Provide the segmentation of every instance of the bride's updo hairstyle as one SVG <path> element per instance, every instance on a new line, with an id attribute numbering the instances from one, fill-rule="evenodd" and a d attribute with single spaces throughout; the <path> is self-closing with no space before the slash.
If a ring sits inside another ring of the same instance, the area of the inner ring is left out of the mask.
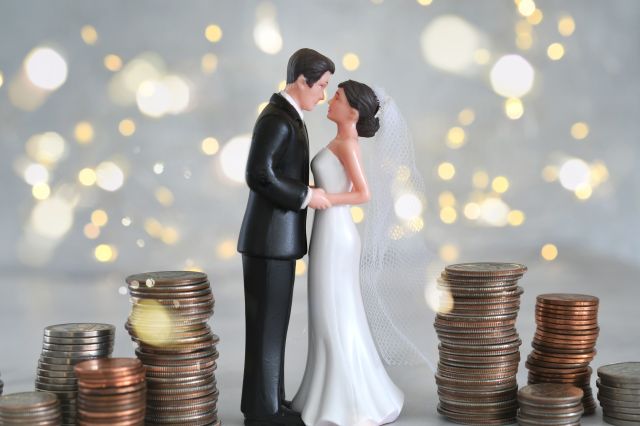
<path id="1" fill-rule="evenodd" d="M 348 101 L 349 105 L 357 110 L 359 114 L 359 118 L 356 124 L 356 129 L 359 136 L 368 138 L 374 136 L 380 127 L 379 120 L 375 115 L 379 108 L 379 102 L 373 90 L 365 84 L 352 80 L 347 80 L 339 84 L 338 87 L 343 89 Z"/>

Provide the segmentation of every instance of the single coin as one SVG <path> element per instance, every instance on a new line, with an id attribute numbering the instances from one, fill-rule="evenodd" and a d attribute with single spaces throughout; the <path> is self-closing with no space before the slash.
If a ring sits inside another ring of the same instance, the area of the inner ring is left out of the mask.
<path id="1" fill-rule="evenodd" d="M 613 384 L 636 384 L 640 385 L 640 362 L 622 362 L 624 363 L 619 363 L 602 366 L 597 369 L 597 374 L 600 378 L 602 382 L 613 386 Z"/>
<path id="2" fill-rule="evenodd" d="M 561 404 L 576 403 L 581 400 L 584 394 L 583 390 L 574 386 L 570 385 L 544 383 L 540 384 L 529 385 L 520 389 L 518 393 L 518 398 L 523 400 L 541 404 L 549 404 L 547 405 Z"/>
<path id="3" fill-rule="evenodd" d="M 113 335 L 115 332 L 115 326 L 110 324 L 92 323 L 69 323 L 65 324 L 61 324 L 49 326 L 44 329 L 44 335 L 52 337 L 67 337 L 71 338 L 84 337 L 96 337 L 109 335 Z"/>
<path id="4" fill-rule="evenodd" d="M 445 267 L 445 274 L 457 276 L 461 275 L 482 276 L 498 276 L 521 275 L 527 271 L 527 267 L 521 264 L 515 263 L 487 262 L 475 262 L 471 263 L 464 263 L 449 265 Z"/>
<path id="5" fill-rule="evenodd" d="M 51 407 L 57 405 L 57 399 L 55 395 L 45 392 L 22 392 L 18 393 L 8 394 L 0 397 L 0 411 L 5 412 L 21 412 L 26 410 L 35 409 L 46 407 Z"/>
<path id="6" fill-rule="evenodd" d="M 591 306 L 599 304 L 599 299 L 595 296 L 580 294 L 551 293 L 550 293 L 548 294 L 542 294 L 537 296 L 537 301 L 553 305 L 570 306 Z"/>
<path id="7" fill-rule="evenodd" d="M 155 272 L 149 272 L 130 275 L 124 280 L 130 285 L 135 282 L 139 283 L 140 287 L 146 286 L 149 287 L 167 285 L 176 286 L 182 284 L 186 285 L 199 283 L 207 280 L 207 276 L 205 273 L 190 271 L 157 271 Z"/>
<path id="8" fill-rule="evenodd" d="M 51 344 L 68 345 L 81 345 L 104 344 L 113 344 L 115 335 L 107 335 L 105 336 L 95 337 L 75 338 L 53 337 L 47 336 L 43 336 L 43 343 Z"/>
<path id="9" fill-rule="evenodd" d="M 143 370 L 143 363 L 138 358 L 103 358 L 105 359 L 100 359 L 85 361 L 76 365 L 75 370 L 76 374 L 83 377 L 128 375 Z"/>

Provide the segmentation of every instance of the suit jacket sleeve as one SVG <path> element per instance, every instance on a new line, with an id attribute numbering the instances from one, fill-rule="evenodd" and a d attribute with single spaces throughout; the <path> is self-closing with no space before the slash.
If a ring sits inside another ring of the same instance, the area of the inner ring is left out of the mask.
<path id="1" fill-rule="evenodd" d="M 281 174 L 278 166 L 284 153 L 286 152 L 288 143 L 295 139 L 293 131 L 288 123 L 280 117 L 273 115 L 265 115 L 258 120 L 255 127 L 246 169 L 246 180 L 250 189 L 267 199 L 279 208 L 290 210 L 300 210 L 309 189 L 306 183 L 296 179 L 290 178 Z"/>

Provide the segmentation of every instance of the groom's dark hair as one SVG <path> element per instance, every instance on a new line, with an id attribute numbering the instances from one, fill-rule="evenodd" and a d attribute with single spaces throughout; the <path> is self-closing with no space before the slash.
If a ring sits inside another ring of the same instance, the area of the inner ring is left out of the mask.
<path id="1" fill-rule="evenodd" d="M 301 74 L 305 77 L 307 85 L 311 88 L 328 70 L 332 75 L 335 71 L 335 65 L 332 60 L 316 51 L 308 48 L 302 48 L 297 51 L 290 57 L 287 68 L 287 77 L 286 84 L 294 83 Z"/>

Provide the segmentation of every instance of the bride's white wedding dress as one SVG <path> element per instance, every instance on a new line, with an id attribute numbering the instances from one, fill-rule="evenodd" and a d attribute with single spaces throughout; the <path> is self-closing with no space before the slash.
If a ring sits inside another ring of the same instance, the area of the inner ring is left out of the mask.
<path id="1" fill-rule="evenodd" d="M 359 279 L 360 251 L 360 237 L 351 217 L 350 206 L 342 205 L 315 212 L 309 252 L 308 287 L 309 344 L 306 368 L 301 385 L 293 401 L 293 408 L 301 412 L 303 420 L 307 426 L 330 425 L 349 426 L 360 425 L 378 425 L 392 422 L 399 416 L 404 400 L 404 394 L 390 379 L 376 349 L 369 327 L 363 304 Z M 314 158 L 311 165 L 316 185 L 329 193 L 346 192 L 351 190 L 351 183 L 338 157 L 329 148 L 324 148 Z"/>

